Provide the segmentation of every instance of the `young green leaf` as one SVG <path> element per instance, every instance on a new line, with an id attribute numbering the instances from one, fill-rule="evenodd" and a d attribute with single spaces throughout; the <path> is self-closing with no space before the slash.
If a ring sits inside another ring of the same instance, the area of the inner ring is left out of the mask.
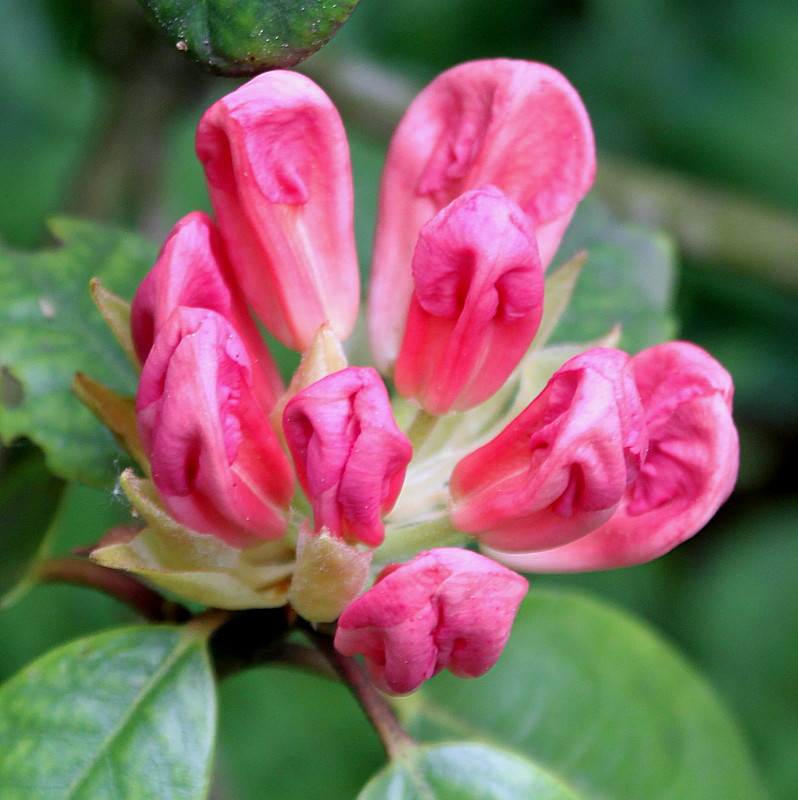
<path id="1" fill-rule="evenodd" d="M 46 654 L 0 688 L 0 771 L 3 800 L 107 800 L 112 797 L 169 800 L 202 800 L 206 796 L 213 748 L 216 710 L 215 688 L 203 638 L 188 627 L 137 627 L 115 630 L 75 641 Z"/>
<path id="2" fill-rule="evenodd" d="M 332 37 L 353 11 L 359 0 L 202 0 L 138 0 L 154 23 L 160 27 L 171 43 L 206 69 L 217 74 L 231 76 L 253 75 L 269 69 L 291 67 L 318 50 Z"/>
<path id="3" fill-rule="evenodd" d="M 0 435 L 6 442 L 25 435 L 44 450 L 50 470 L 61 478 L 100 485 L 112 481 L 121 452 L 112 436 L 74 396 L 71 387 L 75 373 L 81 371 L 123 395 L 135 394 L 136 373 L 92 302 L 88 286 L 91 278 L 98 276 L 119 294 L 130 297 L 155 258 L 155 248 L 135 235 L 83 221 L 58 219 L 50 227 L 62 246 L 32 254 L 0 248 L 0 303 L 5 311 L 0 318 Z"/>
<path id="4" fill-rule="evenodd" d="M 738 732 L 714 693 L 681 657 L 645 627 L 617 610 L 578 596 L 533 590 L 523 604 L 507 647 L 495 668 L 477 681 L 463 681 L 443 674 L 397 705 L 413 736 L 426 741 L 470 737 L 512 748 L 561 777 L 585 800 L 750 800 L 761 800 L 764 796 Z"/>
<path id="5" fill-rule="evenodd" d="M 488 745 L 465 742 L 440 745 L 415 749 L 402 758 L 391 763 L 372 780 L 358 796 L 357 800 L 579 800 L 579 796 L 553 776 L 531 762 L 515 754 Z"/>

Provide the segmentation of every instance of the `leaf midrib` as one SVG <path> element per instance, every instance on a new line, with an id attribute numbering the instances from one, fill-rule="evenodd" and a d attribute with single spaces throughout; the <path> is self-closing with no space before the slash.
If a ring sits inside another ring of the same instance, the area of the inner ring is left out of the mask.
<path id="1" fill-rule="evenodd" d="M 122 715 L 115 725 L 104 738 L 94 757 L 89 761 L 63 796 L 64 800 L 73 800 L 77 797 L 76 793 L 95 770 L 100 759 L 106 756 L 111 744 L 125 731 L 133 718 L 135 712 L 149 695 L 157 688 L 175 665 L 198 643 L 194 637 L 186 636 L 184 633 L 169 656 L 145 683 L 126 713 Z"/>
<path id="2" fill-rule="evenodd" d="M 409 722 L 426 717 L 432 722 L 436 722 L 449 729 L 452 733 L 465 736 L 504 751 L 511 752 L 529 762 L 542 772 L 558 782 L 576 798 L 582 798 L 590 800 L 572 784 L 570 780 L 563 775 L 550 764 L 542 761 L 537 755 L 532 755 L 512 745 L 497 739 L 494 735 L 487 733 L 477 726 L 471 725 L 456 717 L 448 710 L 425 696 L 422 705 L 409 715 Z M 449 740 L 443 739 L 437 744 L 442 744 Z"/>

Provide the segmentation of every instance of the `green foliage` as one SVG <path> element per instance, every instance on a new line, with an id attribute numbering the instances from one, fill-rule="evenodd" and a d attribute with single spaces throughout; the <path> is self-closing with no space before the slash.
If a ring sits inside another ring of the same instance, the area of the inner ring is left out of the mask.
<path id="1" fill-rule="evenodd" d="M 76 371 L 83 371 L 118 392 L 132 396 L 137 385 L 134 371 L 91 301 L 88 290 L 89 279 L 98 275 L 111 290 L 129 298 L 156 256 L 153 247 L 135 235 L 85 222 L 58 218 L 50 227 L 63 246 L 33 254 L 0 248 L 0 371 L 0 434 L 6 442 L 25 435 L 44 451 L 50 471 L 65 479 L 104 485 L 112 480 L 121 452 L 109 434 L 72 394 L 71 385 Z"/>
<path id="2" fill-rule="evenodd" d="M 550 62 L 562 70 L 581 91 L 596 128 L 599 147 L 665 167 L 681 169 L 795 208 L 798 162 L 792 156 L 798 106 L 783 101 L 798 92 L 798 6 L 791 0 L 709 0 L 683 5 L 674 0 L 553 4 L 547 0 L 446 0 L 393 0 L 365 3 L 327 52 L 392 62 L 419 83 L 460 60 L 501 54 Z M 792 473 L 783 472 L 781 512 L 776 510 L 772 494 L 752 494 L 792 462 L 796 426 L 794 364 L 795 299 L 772 289 L 765 303 L 762 283 L 734 279 L 720 264 L 714 276 L 690 266 L 680 288 L 686 337 L 708 347 L 735 375 L 739 419 L 760 426 L 746 438 L 743 459 L 756 462 L 756 477 L 739 501 L 751 510 L 736 523 L 702 533 L 694 542 L 651 565 L 599 574 L 535 579 L 549 583 L 579 582 L 645 612 L 680 638 L 744 718 L 769 783 L 782 799 L 792 798 L 796 781 L 795 684 L 796 627 L 794 515 L 783 510 L 795 501 Z M 104 143 L 106 79 L 79 51 L 61 51 L 41 10 L 45 4 L 64 12 L 62 39 L 80 45 L 81 19 L 68 26 L 66 16 L 113 4 L 0 0 L 4 22 L 0 36 L 0 156 L 0 231 L 18 247 L 37 244 L 43 218 L 68 202 L 67 192 L 91 145 Z M 378 745 L 343 688 L 303 674 L 261 669 L 235 678 L 224 686 L 222 761 L 236 774 L 230 798 L 351 798 L 377 765 Z M 48 586 L 30 593 L 0 617 L 0 669 L 5 674 L 67 637 L 119 622 L 119 605 L 88 590 Z M 165 157 L 165 177 L 146 210 L 146 223 L 166 229 L 180 215 L 207 202 L 191 141 L 201 106 L 186 113 L 174 107 L 171 124 L 187 132 Z M 122 501 L 73 485 L 68 512 L 56 523 L 71 545 L 88 544 L 124 510 Z M 20 485 L 9 470 L 8 521 L 22 511 L 14 504 Z M 373 215 L 374 199 L 359 191 L 358 225 Z M 170 68 L 148 63 L 154 81 L 171 81 Z M 518 666 L 517 695 L 536 714 Z M 295 767 L 311 751 L 317 770 Z M 34 476 L 28 494 L 38 498 L 42 483 Z M 101 459 L 103 472 L 116 451 L 110 447 Z M 363 242 L 371 239 L 371 225 L 363 224 Z M 123 286 L 109 282 L 110 288 L 130 296 Z M 430 688 L 455 683 L 443 677 Z M 472 690 L 494 677 L 468 684 Z M 602 318 L 600 335 L 611 322 Z M 92 308 L 85 317 L 100 320 Z"/>
<path id="3" fill-rule="evenodd" d="M 772 500 L 768 507 L 769 527 L 763 530 L 754 509 L 729 518 L 720 526 L 715 557 L 695 559 L 679 598 L 678 631 L 698 655 L 710 680 L 730 699 L 750 734 L 752 747 L 778 797 L 793 798 L 798 780 L 798 695 L 795 688 L 798 665 L 798 582 L 795 578 L 795 566 L 798 561 L 798 506 L 790 500 Z"/>
<path id="4" fill-rule="evenodd" d="M 0 238 L 19 246 L 33 246 L 39 243 L 44 229 L 43 220 L 63 207 L 63 196 L 68 192 L 76 164 L 82 157 L 87 139 L 94 134 L 99 106 L 98 82 L 85 65 L 63 56 L 56 30 L 44 19 L 39 2 L 18 3 L 13 0 L 0 0 L 0 18 L 3 22 L 0 37 L 0 184 Z"/>
<path id="5" fill-rule="evenodd" d="M 482 679 L 467 682 L 443 674 L 398 706 L 412 734 L 428 742 L 467 736 L 511 748 L 567 781 L 579 796 L 593 800 L 718 800 L 758 800 L 764 797 L 739 735 L 714 694 L 678 654 L 633 619 L 602 604 L 576 596 L 532 590 L 523 604 L 508 646 L 497 665 Z"/>
<path id="6" fill-rule="evenodd" d="M 215 721 L 215 691 L 202 637 L 190 630 L 166 627 L 119 629 L 74 642 L 45 655 L 0 689 L 0 765 L 4 800 L 106 800 L 111 797 L 142 798 L 151 797 L 160 800 L 202 800 L 206 795 L 212 751 Z"/>
<path id="7" fill-rule="evenodd" d="M 253 75 L 268 69 L 291 67 L 315 52 L 331 38 L 353 11 L 359 0 L 201 0 L 139 0 L 152 19 L 164 32 L 177 49 L 185 52 L 205 68 L 219 75 Z"/>
<path id="8" fill-rule="evenodd" d="M 621 325 L 620 348 L 633 353 L 673 337 L 676 325 L 671 313 L 673 288 L 676 265 L 673 243 L 662 233 L 616 220 L 595 198 L 588 198 L 579 207 L 567 231 L 554 262 L 557 266 L 583 249 L 589 254 L 567 308 L 551 339 L 550 344 L 589 341 L 604 336 L 616 323 Z"/>
<path id="9" fill-rule="evenodd" d="M 65 489 L 65 483 L 54 476 L 47 470 L 40 452 L 30 447 L 19 447 L 18 452 L 8 451 L 4 452 L 3 479 L 0 483 L 0 587 L 0 609 L 4 608 L 16 598 L 26 582 L 29 571 L 44 548 L 48 532 Z"/>
<path id="10" fill-rule="evenodd" d="M 520 756 L 487 745 L 470 743 L 453 743 L 412 750 L 392 763 L 358 795 L 358 800 L 578 800 L 577 796 L 555 778 Z"/>
<path id="11" fill-rule="evenodd" d="M 353 797 L 385 761 L 378 738 L 346 687 L 328 679 L 295 670 L 265 668 L 239 673 L 220 685 L 218 784 L 225 787 L 225 796 L 231 800 L 345 800 Z"/>

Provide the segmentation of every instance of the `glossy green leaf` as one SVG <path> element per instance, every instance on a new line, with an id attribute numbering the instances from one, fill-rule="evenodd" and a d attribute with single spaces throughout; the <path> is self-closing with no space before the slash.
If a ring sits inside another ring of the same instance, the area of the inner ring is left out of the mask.
<path id="1" fill-rule="evenodd" d="M 46 468 L 42 454 L 33 447 L 25 446 L 12 451 L 0 450 L 0 458 L 4 462 L 0 471 L 0 557 L 0 609 L 7 607 L 18 595 L 25 584 L 31 568 L 42 551 L 64 492 L 65 483 L 51 474 Z"/>
<path id="2" fill-rule="evenodd" d="M 488 745 L 473 743 L 451 743 L 436 746 L 414 749 L 390 764 L 365 787 L 357 800 L 578 800 L 578 796 L 556 778 L 520 756 Z"/>
<path id="3" fill-rule="evenodd" d="M 720 519 L 699 558 L 687 559 L 684 591 L 679 593 L 675 614 L 679 632 L 701 659 L 712 679 L 725 693 L 750 732 L 751 744 L 762 765 L 763 775 L 775 798 L 794 799 L 798 776 L 798 694 L 795 690 L 798 667 L 798 581 L 794 578 L 798 556 L 798 506 L 793 495 L 778 499 L 771 496 L 760 499 L 760 506 L 750 505 Z"/>
<path id="4" fill-rule="evenodd" d="M 154 247 L 136 236 L 106 227 L 78 220 L 57 219 L 50 226 L 62 246 L 32 254 L 0 248 L 0 378 L 0 435 L 6 442 L 25 435 L 45 452 L 49 469 L 62 478 L 100 484 L 111 482 L 122 454 L 110 435 L 73 394 L 71 386 L 75 371 L 83 371 L 121 394 L 134 395 L 137 380 L 133 368 L 90 299 L 88 281 L 98 275 L 109 289 L 129 298 L 155 259 Z"/>
<path id="5" fill-rule="evenodd" d="M 467 682 L 443 674 L 398 705 L 412 735 L 427 741 L 477 737 L 515 750 L 561 778 L 586 800 L 760 800 L 764 796 L 736 728 L 710 688 L 681 657 L 646 628 L 623 613 L 587 598 L 533 590 L 522 606 L 508 646 L 497 665 L 483 678 Z"/>
<path id="6" fill-rule="evenodd" d="M 171 43 L 207 69 L 217 74 L 234 76 L 251 75 L 270 69 L 291 67 L 321 48 L 336 32 L 354 10 L 358 0 L 139 0 L 155 24 L 161 28 Z"/>
<path id="7" fill-rule="evenodd" d="M 581 250 L 586 250 L 588 255 L 569 304 L 548 344 L 589 341 L 603 336 L 616 325 L 621 324 L 620 348 L 632 353 L 674 337 L 676 327 L 671 312 L 676 264 L 674 247 L 670 239 L 662 233 L 640 226 L 620 222 L 594 198 L 588 198 L 579 207 L 554 261 L 555 266 L 561 264 Z"/>
<path id="8" fill-rule="evenodd" d="M 0 771 L 3 800 L 108 800 L 112 798 L 156 798 L 160 800 L 202 800 L 206 796 L 215 730 L 215 688 L 202 637 L 189 628 L 161 627 L 138 627 L 116 630 L 82 639 L 46 654 L 0 688 Z"/>

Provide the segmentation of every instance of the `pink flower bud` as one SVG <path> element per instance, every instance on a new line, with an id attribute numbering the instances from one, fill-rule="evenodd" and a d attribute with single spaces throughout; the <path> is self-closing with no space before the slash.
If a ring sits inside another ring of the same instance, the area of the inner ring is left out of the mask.
<path id="1" fill-rule="evenodd" d="M 264 409 L 268 412 L 282 392 L 282 380 L 259 332 L 233 282 L 229 282 L 230 274 L 222 242 L 212 220 L 202 212 L 193 212 L 182 219 L 174 226 L 163 246 L 155 264 L 141 284 L 131 305 L 131 332 L 137 355 L 141 363 L 145 362 L 157 335 L 175 309 L 179 307 L 190 307 L 216 311 L 231 323 L 245 344 L 253 367 L 253 383 Z"/>
<path id="2" fill-rule="evenodd" d="M 534 236 L 521 209 L 494 186 L 486 186 L 460 195 L 422 228 L 411 265 L 415 287 L 394 378 L 398 391 L 434 414 L 466 410 L 484 401 L 500 388 L 528 348 L 538 328 L 543 310 L 543 276 Z"/>
<path id="3" fill-rule="evenodd" d="M 178 307 L 159 332 L 142 371 L 136 405 L 139 435 L 152 466 L 152 477 L 165 507 L 178 522 L 202 533 L 211 533 L 234 547 L 245 548 L 261 540 L 275 540 L 282 536 L 286 528 L 285 511 L 293 493 L 293 478 L 290 465 L 253 391 L 252 372 L 244 345 L 230 324 L 214 311 Z"/>
<path id="4" fill-rule="evenodd" d="M 421 553 L 407 564 L 386 567 L 373 588 L 349 605 L 339 619 L 334 645 L 343 655 L 363 654 L 372 679 L 381 690 L 394 695 L 408 694 L 446 667 L 458 677 L 477 678 L 493 666 L 506 645 L 514 618 L 529 584 L 521 576 L 476 553 L 458 548 L 443 548 Z"/>
<path id="5" fill-rule="evenodd" d="M 381 517 L 392 508 L 400 492 L 412 451 L 410 441 L 397 427 L 392 415 L 388 394 L 378 374 L 373 369 L 351 367 L 323 378 L 297 394 L 287 404 L 283 419 L 285 436 L 295 464 L 300 483 L 311 501 L 316 529 L 327 528 L 330 534 L 376 547 L 384 540 L 384 527 Z"/>
<path id="6" fill-rule="evenodd" d="M 541 394 L 493 440 L 459 462 L 453 473 L 450 486 L 453 499 L 452 522 L 459 529 L 477 535 L 481 542 L 499 550 L 517 552 L 555 547 L 571 541 L 598 527 L 613 514 L 642 464 L 647 442 L 642 408 L 627 354 L 608 348 L 594 348 L 568 361 L 551 379 Z"/>
<path id="7" fill-rule="evenodd" d="M 645 350 L 631 360 L 644 409 L 649 438 L 649 450 L 639 475 L 608 522 L 577 541 L 545 552 L 500 557 L 503 562 L 534 571 L 579 571 L 615 568 L 642 563 L 660 556 L 696 533 L 708 522 L 732 491 L 737 476 L 739 456 L 738 438 L 731 414 L 732 382 L 726 370 L 702 349 L 684 342 L 671 342 Z"/>
<path id="8" fill-rule="evenodd" d="M 378 364 L 386 370 L 397 358 L 413 289 L 410 266 L 418 235 L 423 225 L 461 193 L 486 184 L 494 185 L 516 202 L 527 216 L 536 237 L 542 265 L 548 266 L 576 206 L 592 184 L 595 167 L 594 143 L 589 119 L 577 93 L 562 75 L 550 67 L 530 62 L 501 59 L 465 63 L 443 73 L 421 92 L 408 109 L 391 142 L 382 181 L 369 302 L 369 333 Z"/>
<path id="9" fill-rule="evenodd" d="M 341 120 L 329 99 L 311 80 L 295 72 L 273 71 L 259 76 L 217 102 L 204 115 L 197 131 L 197 153 L 205 168 L 212 204 L 233 268 L 247 300 L 268 330 L 288 347 L 303 351 L 309 347 L 318 328 L 327 321 L 341 340 L 347 337 L 355 324 L 359 301 L 359 281 L 352 226 L 353 204 L 349 152 Z"/>

